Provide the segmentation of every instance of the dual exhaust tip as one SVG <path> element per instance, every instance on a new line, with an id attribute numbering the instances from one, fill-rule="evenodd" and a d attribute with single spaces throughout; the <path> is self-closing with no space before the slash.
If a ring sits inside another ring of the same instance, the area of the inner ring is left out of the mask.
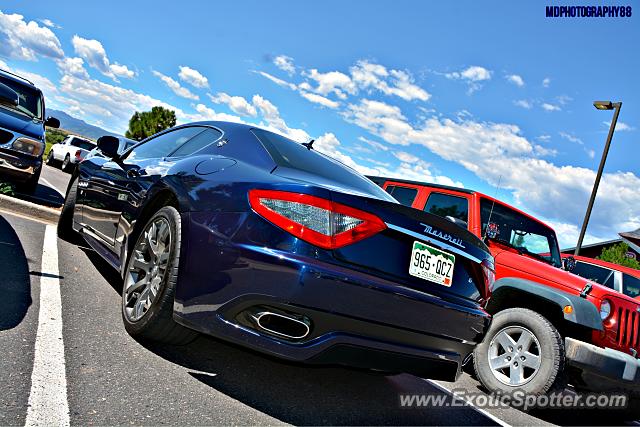
<path id="1" fill-rule="evenodd" d="M 271 334 L 277 336 L 292 340 L 299 340 L 308 336 L 311 330 L 310 327 L 310 322 L 282 314 L 268 311 L 261 311 L 250 316 L 260 330 L 262 330 Z"/>

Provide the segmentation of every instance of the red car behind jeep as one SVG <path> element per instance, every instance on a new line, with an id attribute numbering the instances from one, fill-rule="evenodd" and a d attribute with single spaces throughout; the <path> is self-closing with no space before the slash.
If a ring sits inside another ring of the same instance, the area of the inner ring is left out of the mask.
<path id="1" fill-rule="evenodd" d="M 369 177 L 403 204 L 444 217 L 485 240 L 495 259 L 496 281 L 487 309 L 494 317 L 486 339 L 474 351 L 474 367 L 479 380 L 491 391 L 512 392 L 516 390 L 539 394 L 563 387 L 568 380 L 575 388 L 601 391 L 624 389 L 637 396 L 640 389 L 640 362 L 637 357 L 640 346 L 640 302 L 604 286 L 570 273 L 574 260 L 562 261 L 554 230 L 535 218 L 505 203 L 476 191 L 425 183 L 378 177 Z M 425 233 L 431 232 L 426 225 Z"/>

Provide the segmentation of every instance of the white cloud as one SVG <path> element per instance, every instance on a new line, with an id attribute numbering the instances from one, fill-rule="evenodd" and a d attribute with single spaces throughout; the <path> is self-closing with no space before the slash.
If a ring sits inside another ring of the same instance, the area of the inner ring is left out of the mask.
<path id="1" fill-rule="evenodd" d="M 225 104 L 234 112 L 242 116 L 248 116 L 255 117 L 257 114 L 256 108 L 243 97 L 239 96 L 232 96 L 224 92 L 220 92 L 215 95 L 207 94 L 213 103 L 220 104 Z"/>
<path id="2" fill-rule="evenodd" d="M 292 76 L 295 72 L 295 67 L 293 63 L 293 58 L 285 55 L 278 55 L 273 59 L 273 63 L 280 69 Z"/>
<path id="3" fill-rule="evenodd" d="M 468 94 L 470 95 L 482 87 L 481 83 L 490 80 L 492 76 L 492 71 L 480 66 L 471 66 L 461 71 L 448 73 L 444 74 L 447 79 L 460 80 L 464 81 L 469 85 Z"/>
<path id="4" fill-rule="evenodd" d="M 586 151 L 588 155 L 592 160 L 595 156 L 595 151 L 593 149 L 589 149 Z"/>
<path id="5" fill-rule="evenodd" d="M 563 131 L 559 132 L 559 134 L 561 137 L 571 142 L 576 143 L 580 145 L 584 145 L 584 142 L 579 138 L 573 135 Z"/>
<path id="6" fill-rule="evenodd" d="M 102 43 L 94 39 L 85 39 L 77 35 L 73 35 L 72 42 L 75 51 L 78 56 L 86 61 L 88 65 L 96 69 L 106 76 L 111 78 L 117 82 L 117 77 L 132 78 L 136 75 L 134 71 L 130 70 L 127 66 L 116 63 L 111 64 Z"/>
<path id="7" fill-rule="evenodd" d="M 184 98 L 188 99 L 197 100 L 199 99 L 198 95 L 194 94 L 188 89 L 180 85 L 180 83 L 170 77 L 163 74 L 155 70 L 151 72 L 155 75 L 155 76 L 159 78 L 177 95 Z"/>
<path id="8" fill-rule="evenodd" d="M 615 131 L 621 132 L 619 131 L 633 131 L 637 129 L 623 122 L 619 121 L 618 120 L 616 124 Z M 612 121 L 602 121 L 603 125 L 607 127 L 607 130 L 610 126 Z"/>
<path id="9" fill-rule="evenodd" d="M 362 136 L 358 136 L 358 140 L 372 147 L 377 150 L 386 151 L 390 150 L 388 146 L 379 142 L 366 138 Z"/>
<path id="10" fill-rule="evenodd" d="M 194 106 L 195 111 L 196 109 L 197 114 L 186 114 L 185 118 L 190 122 L 201 121 L 226 121 L 240 123 L 246 123 L 239 117 L 224 113 L 218 113 L 203 104 L 200 103 Z"/>
<path id="11" fill-rule="evenodd" d="M 523 99 L 519 100 L 513 101 L 514 105 L 518 106 L 519 107 L 527 109 L 531 109 L 532 107 L 532 105 L 530 101 Z"/>
<path id="12" fill-rule="evenodd" d="M 505 77 L 509 82 L 514 84 L 519 87 L 523 87 L 525 85 L 524 81 L 521 76 L 514 74 L 510 75 L 508 75 Z"/>
<path id="13" fill-rule="evenodd" d="M 290 128 L 281 117 L 278 108 L 268 100 L 259 95 L 254 95 L 252 99 L 252 103 L 260 112 L 265 122 L 266 127 L 274 131 L 290 138 L 298 142 L 304 142 L 310 139 L 309 135 L 305 130 Z"/>
<path id="14" fill-rule="evenodd" d="M 280 86 L 288 88 L 292 90 L 297 90 L 298 87 L 296 85 L 281 79 L 270 74 L 262 71 L 253 71 L 256 73 L 266 78 Z"/>
<path id="15" fill-rule="evenodd" d="M 204 76 L 198 71 L 194 69 L 187 66 L 179 66 L 179 72 L 178 77 L 183 81 L 192 85 L 197 88 L 205 88 L 209 87 L 208 79 Z"/>
<path id="16" fill-rule="evenodd" d="M 316 69 L 311 69 L 309 72 L 305 72 L 304 75 L 317 83 L 316 87 L 312 89 L 315 92 L 324 96 L 333 93 L 342 99 L 346 99 L 347 93 L 352 95 L 356 94 L 357 90 L 356 86 L 349 76 L 338 71 L 333 71 L 325 73 L 321 73 Z"/>
<path id="17" fill-rule="evenodd" d="M 52 28 L 59 29 L 63 28 L 49 19 L 46 18 L 37 20 L 47 27 Z"/>
<path id="18" fill-rule="evenodd" d="M 66 57 L 63 59 L 57 61 L 57 65 L 59 69 L 63 74 L 67 74 L 72 75 L 79 78 L 85 79 L 89 79 L 89 75 L 84 66 L 84 62 L 82 58 L 76 57 Z"/>
<path id="19" fill-rule="evenodd" d="M 397 152 L 393 153 L 395 157 L 399 159 L 400 161 L 408 163 L 414 163 L 419 161 L 421 159 L 416 156 L 412 154 L 402 151 Z"/>
<path id="20" fill-rule="evenodd" d="M 361 60 L 354 66 L 350 68 L 351 78 L 354 83 L 360 88 L 366 90 L 375 89 L 387 95 L 394 95 L 408 101 L 416 99 L 418 100 L 427 101 L 431 96 L 428 92 L 413 83 L 413 78 L 408 72 L 400 70 L 388 70 L 382 65 L 369 62 L 365 60 Z M 385 80 L 391 76 L 391 85 Z"/>
<path id="21" fill-rule="evenodd" d="M 554 111 L 560 111 L 561 109 L 559 106 L 548 103 L 542 103 L 541 106 L 544 110 L 549 112 Z"/>
<path id="22" fill-rule="evenodd" d="M 543 87 L 548 88 L 550 86 L 551 80 L 549 77 L 547 77 L 543 79 L 542 84 Z"/>
<path id="23" fill-rule="evenodd" d="M 550 140 L 551 138 L 551 136 L 547 134 L 544 134 L 539 136 L 535 139 L 537 139 L 541 141 L 546 142 Z"/>
<path id="24" fill-rule="evenodd" d="M 23 16 L 18 14 L 4 14 L 0 9 L 0 55 L 22 60 L 36 61 L 39 55 L 55 59 L 62 59 L 64 55 L 60 42 L 51 29 L 45 26 L 40 26 L 37 22 L 33 21 L 25 22 Z"/>
<path id="25" fill-rule="evenodd" d="M 303 91 L 300 91 L 300 95 L 309 101 L 330 108 L 335 109 L 339 107 L 340 103 L 338 102 L 317 94 Z"/>

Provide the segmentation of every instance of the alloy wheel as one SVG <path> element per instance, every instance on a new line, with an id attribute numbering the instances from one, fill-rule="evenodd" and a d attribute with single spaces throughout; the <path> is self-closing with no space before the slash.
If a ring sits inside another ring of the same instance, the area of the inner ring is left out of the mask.
<path id="1" fill-rule="evenodd" d="M 159 217 L 149 224 L 144 231 L 142 237 L 136 245 L 131 255 L 131 259 L 126 276 L 123 293 L 123 305 L 125 315 L 129 321 L 134 322 L 138 321 L 146 314 L 158 297 L 161 290 L 161 286 L 169 266 L 172 238 L 171 227 L 167 219 Z"/>
<path id="2" fill-rule="evenodd" d="M 541 365 L 541 348 L 537 337 L 529 330 L 521 326 L 510 326 L 501 330 L 495 335 L 490 343 L 488 350 L 488 357 L 489 365 L 494 376 L 502 383 L 514 387 L 521 386 L 532 380 L 539 370 Z"/>

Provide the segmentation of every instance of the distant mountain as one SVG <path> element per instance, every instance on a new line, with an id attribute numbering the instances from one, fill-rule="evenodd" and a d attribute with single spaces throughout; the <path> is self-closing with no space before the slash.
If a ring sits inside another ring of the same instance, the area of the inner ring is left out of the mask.
<path id="1" fill-rule="evenodd" d="M 95 125 L 91 125 L 80 119 L 74 117 L 61 110 L 47 109 L 47 116 L 52 116 L 60 120 L 60 128 L 68 131 L 71 133 L 86 137 L 95 140 L 101 136 L 105 135 L 122 136 L 115 133 L 107 131 Z"/>

